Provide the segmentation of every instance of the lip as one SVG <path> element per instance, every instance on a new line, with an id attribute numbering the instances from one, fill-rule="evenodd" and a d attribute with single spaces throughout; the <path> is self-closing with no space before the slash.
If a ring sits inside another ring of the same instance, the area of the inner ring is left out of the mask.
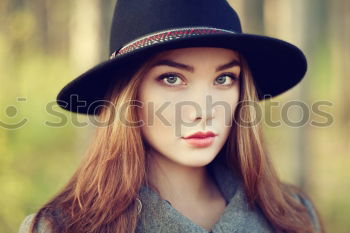
<path id="1" fill-rule="evenodd" d="M 213 144 L 214 141 L 217 134 L 212 133 L 214 132 L 208 131 L 210 132 L 198 132 L 186 137 L 183 137 L 184 140 L 189 144 L 195 147 L 207 147 Z"/>
<path id="2" fill-rule="evenodd" d="M 193 134 L 183 138 L 185 139 L 196 138 L 200 138 L 213 137 L 218 136 L 211 131 L 207 131 L 209 132 L 197 132 Z"/>

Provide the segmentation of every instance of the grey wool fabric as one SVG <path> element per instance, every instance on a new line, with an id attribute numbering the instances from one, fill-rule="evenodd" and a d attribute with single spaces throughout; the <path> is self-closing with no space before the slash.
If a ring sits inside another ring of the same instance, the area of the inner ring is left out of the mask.
<path id="1" fill-rule="evenodd" d="M 212 172 L 214 179 L 228 204 L 219 220 L 213 227 L 211 231 L 213 233 L 226 233 L 230 232 L 243 233 L 270 233 L 274 231 L 260 211 L 254 212 L 249 210 L 245 197 L 242 184 L 220 161 L 213 161 Z M 141 215 L 141 220 L 136 233 L 154 233 L 158 232 L 177 233 L 181 232 L 198 233 L 208 233 L 208 231 L 194 223 L 186 217 L 181 214 L 166 201 L 150 188 L 143 186 L 141 189 L 141 200 L 143 204 Z"/>
<path id="2" fill-rule="evenodd" d="M 228 203 L 223 213 L 220 218 L 212 228 L 209 233 L 270 233 L 274 232 L 272 227 L 258 207 L 254 211 L 249 209 L 242 183 L 220 160 L 214 160 L 210 170 L 221 192 Z M 172 207 L 168 201 L 163 199 L 152 189 L 146 186 L 142 186 L 139 192 L 139 196 L 142 204 L 142 208 L 139 217 L 136 233 L 208 233 L 208 231 L 196 224 Z M 319 222 L 312 206 L 309 201 L 298 196 L 297 198 L 306 206 L 312 218 L 316 232 L 321 232 Z M 30 214 L 24 219 L 19 229 L 19 233 L 27 233 L 34 214 Z M 39 233 L 50 233 L 49 227 L 42 222 L 39 225 Z"/>

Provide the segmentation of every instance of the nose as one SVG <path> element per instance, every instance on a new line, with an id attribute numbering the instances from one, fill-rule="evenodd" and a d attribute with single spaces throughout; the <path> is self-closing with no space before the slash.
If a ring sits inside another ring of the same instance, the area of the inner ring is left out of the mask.
<path id="1" fill-rule="evenodd" d="M 208 108 L 204 108 L 200 107 L 200 109 L 195 108 L 191 108 L 193 109 L 190 113 L 190 120 L 193 122 L 197 120 L 203 119 L 207 121 L 213 119 L 215 114 L 215 108 L 210 109 Z"/>
<path id="2" fill-rule="evenodd" d="M 202 99 L 201 97 L 202 101 L 196 101 L 194 105 L 190 110 L 189 116 L 189 120 L 192 122 L 194 122 L 198 120 L 204 120 L 206 123 L 209 119 L 210 120 L 214 119 L 216 111 L 212 103 L 211 105 L 209 99 L 212 96 L 206 95 Z"/>

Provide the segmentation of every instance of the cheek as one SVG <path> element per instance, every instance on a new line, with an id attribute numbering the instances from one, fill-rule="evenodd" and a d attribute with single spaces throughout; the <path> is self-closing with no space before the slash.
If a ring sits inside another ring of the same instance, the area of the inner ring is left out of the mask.
<path id="1" fill-rule="evenodd" d="M 145 124 L 149 127 L 161 127 L 172 126 L 174 117 L 173 111 L 173 100 L 165 98 L 163 94 L 155 91 L 148 91 L 150 92 L 145 92 L 141 99 L 141 102 L 143 107 L 140 109 L 141 113 L 141 117 Z"/>
<path id="2" fill-rule="evenodd" d="M 140 98 L 143 107 L 139 109 L 140 113 L 140 118 L 143 122 L 142 131 L 146 139 L 152 146 L 162 150 L 160 147 L 170 146 L 171 139 L 175 139 L 175 133 L 174 129 L 175 121 L 175 117 L 174 100 L 164 97 L 164 94 L 154 91 L 146 91 L 149 89 L 145 89 Z"/>
<path id="3" fill-rule="evenodd" d="M 163 155 L 171 160 L 177 160 L 178 156 L 180 154 L 181 149 L 179 149 L 179 142 L 181 139 L 177 138 L 174 125 L 175 124 L 174 117 L 172 113 L 171 107 L 166 104 L 166 103 L 162 101 L 160 102 L 153 102 L 149 105 L 144 108 L 143 115 L 142 113 L 145 124 L 141 129 L 144 138 L 151 147 L 154 150 Z M 162 112 L 163 107 L 164 106 L 165 108 Z M 156 111 L 160 109 L 160 111 Z"/>
<path id="4" fill-rule="evenodd" d="M 217 93 L 213 99 L 213 107 L 215 110 L 215 121 L 220 124 L 223 125 L 228 126 L 232 126 L 234 114 L 238 104 L 239 98 L 239 94 L 238 87 L 229 92 L 224 93 L 226 92 Z"/>

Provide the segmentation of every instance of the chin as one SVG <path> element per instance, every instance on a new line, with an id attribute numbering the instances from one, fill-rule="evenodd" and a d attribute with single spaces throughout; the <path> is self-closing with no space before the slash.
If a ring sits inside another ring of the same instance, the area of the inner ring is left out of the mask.
<path id="1" fill-rule="evenodd" d="M 215 156 L 205 156 L 201 155 L 201 158 L 195 157 L 197 158 L 192 158 L 185 161 L 179 161 L 182 165 L 192 167 L 201 167 L 205 166 L 209 164 L 214 160 Z"/>

